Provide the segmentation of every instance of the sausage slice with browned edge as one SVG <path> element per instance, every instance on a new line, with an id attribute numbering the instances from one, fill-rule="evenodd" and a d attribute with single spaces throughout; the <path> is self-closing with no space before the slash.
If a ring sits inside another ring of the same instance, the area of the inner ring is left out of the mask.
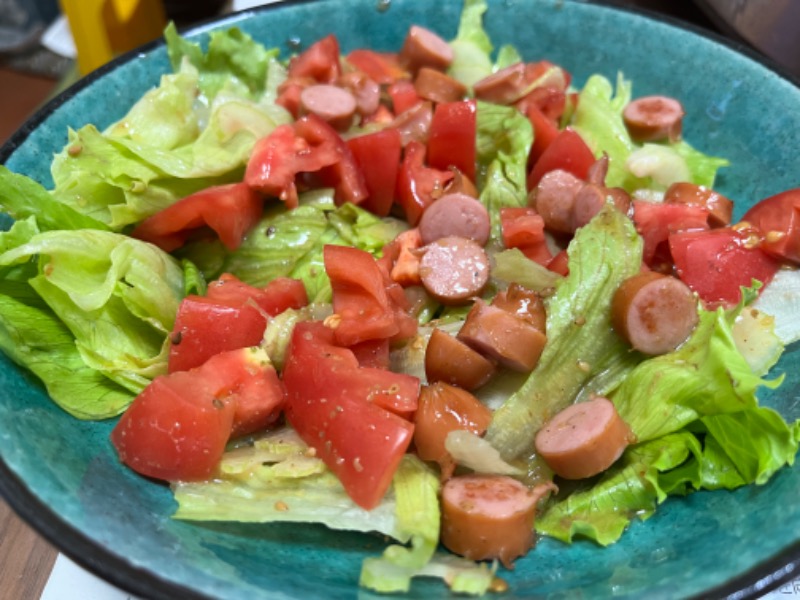
<path id="1" fill-rule="evenodd" d="M 476 98 L 497 104 L 509 105 L 520 99 L 525 94 L 527 83 L 525 63 L 518 62 L 489 75 L 474 84 L 473 91 Z"/>
<path id="2" fill-rule="evenodd" d="M 551 481 L 531 489 L 511 477 L 496 475 L 464 475 L 451 478 L 443 486 L 442 499 L 441 540 L 444 546 L 454 553 L 473 560 L 490 560 L 499 559 L 505 567 L 512 568 L 515 559 L 527 553 L 535 542 L 534 523 L 537 505 L 540 499 L 548 493 L 558 491 Z"/>
<path id="3" fill-rule="evenodd" d="M 574 214 L 575 198 L 585 183 L 580 179 L 568 171 L 557 169 L 545 174 L 531 193 L 529 203 L 543 218 L 546 228 L 552 231 L 564 233 L 575 233 Z"/>
<path id="4" fill-rule="evenodd" d="M 688 338 L 698 322 L 697 303 L 693 293 L 684 283 L 677 278 L 652 271 L 647 271 L 636 275 L 624 281 L 616 291 L 612 301 L 611 311 L 612 323 L 617 333 L 630 343 L 633 348 L 649 355 L 658 355 L 673 351 Z"/>
<path id="5" fill-rule="evenodd" d="M 520 372 L 527 372 L 532 370 L 538 362 L 546 342 L 546 335 L 526 320 L 502 308 L 486 304 L 482 299 L 476 299 L 457 337 L 471 347 L 509 369 Z"/>
<path id="6" fill-rule="evenodd" d="M 300 105 L 302 114 L 313 113 L 339 131 L 345 131 L 352 125 L 357 106 L 356 98 L 351 92 L 344 88 L 335 85 L 323 84 L 307 86 L 300 94 Z"/>
<path id="7" fill-rule="evenodd" d="M 682 131 L 682 120 L 685 113 L 681 103 L 674 98 L 656 95 L 638 98 L 628 103 L 623 111 L 623 120 L 632 139 L 637 142 L 659 141 L 666 140 L 674 142 L 680 139 Z"/>
<path id="8" fill-rule="evenodd" d="M 460 340 L 437 328 L 432 333 L 427 344 L 425 356 L 425 372 L 428 383 L 442 381 L 470 391 L 478 388 L 488 382 L 496 369 L 492 362 Z"/>
<path id="9" fill-rule="evenodd" d="M 418 406 L 415 416 L 414 444 L 418 455 L 422 460 L 440 463 L 442 480 L 450 478 L 455 468 L 455 462 L 446 448 L 446 439 L 450 432 L 459 430 L 468 431 L 479 436 L 484 434 L 491 420 L 492 412 L 474 396 L 465 390 L 442 382 L 437 382 L 421 387 Z"/>
<path id="10" fill-rule="evenodd" d="M 416 25 L 410 27 L 399 55 L 399 61 L 405 68 L 415 74 L 421 67 L 428 67 L 440 70 L 445 70 L 453 60 L 453 51 L 449 44 L 437 34 L 426 28 Z"/>
<path id="11" fill-rule="evenodd" d="M 438 70 L 427 67 L 422 67 L 418 72 L 414 82 L 414 87 L 417 93 L 421 98 L 438 103 L 454 102 L 462 99 L 467 94 L 467 88 L 461 82 Z"/>
<path id="12" fill-rule="evenodd" d="M 419 272 L 422 284 L 429 294 L 443 304 L 456 305 L 467 303 L 470 299 L 480 294 L 488 282 L 490 273 L 490 260 L 483 247 L 473 240 L 455 236 L 447 236 L 439 239 L 424 247 L 424 253 L 421 259 Z"/>
<path id="13" fill-rule="evenodd" d="M 709 212 L 708 223 L 710 227 L 725 227 L 731 223 L 733 208 L 733 202 L 713 189 L 688 182 L 676 182 L 669 187 L 664 194 L 664 203 L 671 204 L 681 204 L 706 208 Z"/>
<path id="14" fill-rule="evenodd" d="M 596 396 L 589 401 L 573 404 L 555 415 L 535 436 L 535 449 L 554 472 L 562 478 L 571 480 L 591 477 L 608 469 L 622 454 L 628 445 L 634 441 L 634 437 L 629 427 L 621 418 L 612 402 L 605 397 Z"/>
<path id="15" fill-rule="evenodd" d="M 546 333 L 546 311 L 543 300 L 536 292 L 516 283 L 511 283 L 508 288 L 497 293 L 492 301 L 492 305 L 507 311 L 527 321 L 542 333 Z"/>
<path id="16" fill-rule="evenodd" d="M 480 201 L 468 195 L 459 193 L 453 193 L 444 195 L 426 208 L 419 222 L 419 230 L 423 245 L 427 245 L 443 237 L 456 236 L 473 240 L 482 246 L 486 244 L 490 234 L 490 217 L 488 211 Z"/>

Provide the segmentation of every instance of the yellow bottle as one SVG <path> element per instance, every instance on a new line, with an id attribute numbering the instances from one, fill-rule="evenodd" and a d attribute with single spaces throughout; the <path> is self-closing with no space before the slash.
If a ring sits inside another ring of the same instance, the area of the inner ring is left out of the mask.
<path id="1" fill-rule="evenodd" d="M 60 0 L 62 10 L 68 19 L 77 50 L 79 71 L 84 75 L 103 65 L 117 55 L 133 49 L 160 36 L 166 24 L 166 16 L 161 0 Z"/>

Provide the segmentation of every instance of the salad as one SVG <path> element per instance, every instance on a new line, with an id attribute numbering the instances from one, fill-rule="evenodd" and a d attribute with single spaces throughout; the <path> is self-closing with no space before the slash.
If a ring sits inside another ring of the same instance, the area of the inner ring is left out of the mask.
<path id="1" fill-rule="evenodd" d="M 786 346 L 799 340 L 797 189 L 758 202 L 739 222 L 732 223 L 732 202 L 713 190 L 716 172 L 727 165 L 681 139 L 682 108 L 677 98 L 634 98 L 630 81 L 593 76 L 578 90 L 564 67 L 543 60 L 529 62 L 508 45 L 495 52 L 482 24 L 485 1 L 466 0 L 455 40 L 415 26 L 395 55 L 357 48 L 343 56 L 335 36 L 324 37 L 287 61 L 236 29 L 212 33 L 205 49 L 166 29 L 173 71 L 104 132 L 90 125 L 73 132 L 52 166 L 53 190 L 0 166 L 0 203 L 16 222 L 0 236 L 0 348 L 36 375 L 59 406 L 78 419 L 119 419 L 109 441 L 125 465 L 151 479 L 168 482 L 179 506 L 174 518 L 191 521 L 308 522 L 387 536 L 395 541 L 362 566 L 361 585 L 380 592 L 408 591 L 413 576 L 440 577 L 456 592 L 478 594 L 504 586 L 496 571 L 532 549 L 535 534 L 613 544 L 633 520 L 647 518 L 670 496 L 763 483 L 798 454 L 800 425 L 757 403 L 757 390 L 782 383 L 768 373 Z"/>

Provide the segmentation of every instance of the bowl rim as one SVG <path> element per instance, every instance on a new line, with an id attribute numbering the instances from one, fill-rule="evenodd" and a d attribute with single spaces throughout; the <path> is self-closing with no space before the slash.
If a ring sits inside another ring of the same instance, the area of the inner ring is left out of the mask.
<path id="1" fill-rule="evenodd" d="M 154 571 L 137 566 L 67 523 L 36 496 L 0 455 L 0 495 L 17 515 L 56 549 L 83 568 L 111 584 L 134 594 L 154 600 L 180 598 L 188 600 L 214 600 L 205 594 L 163 578 Z M 794 580 L 800 573 L 800 538 L 794 543 L 726 582 L 692 596 L 698 598 L 756 599 Z M 685 31 L 725 47 L 755 62 L 800 89 L 800 76 L 796 76 L 781 64 L 743 42 L 670 15 L 657 12 L 652 9 L 619 3 L 615 0 L 565 0 L 576 5 L 592 5 L 602 9 L 632 14 Z M 42 105 L 0 147 L 0 165 L 4 165 L 36 129 L 61 106 L 105 75 L 149 52 L 166 45 L 162 37 L 119 56 L 80 79 Z M 198 35 L 239 21 L 246 16 L 264 13 L 290 6 L 310 3 L 317 0 L 274 0 L 271 3 L 206 19 L 177 29 L 181 35 Z"/>

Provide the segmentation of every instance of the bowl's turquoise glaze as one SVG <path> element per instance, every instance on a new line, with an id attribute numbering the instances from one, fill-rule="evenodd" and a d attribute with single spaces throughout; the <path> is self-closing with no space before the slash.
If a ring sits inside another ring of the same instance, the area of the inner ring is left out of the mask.
<path id="1" fill-rule="evenodd" d="M 136 476 L 119 465 L 107 439 L 112 424 L 75 421 L 52 404 L 35 380 L 3 358 L 0 363 L 0 489 L 14 507 L 57 546 L 83 565 L 142 596 L 181 598 L 200 596 L 254 600 L 261 598 L 339 599 L 371 596 L 356 590 L 361 560 L 380 551 L 381 540 L 309 526 L 195 525 L 171 520 L 174 503 L 167 488 Z M 737 216 L 758 199 L 800 184 L 800 88 L 756 61 L 695 33 L 633 14 L 594 5 L 563 0 L 505 0 L 492 2 L 485 22 L 495 44 L 514 43 L 528 60 L 547 58 L 570 69 L 579 87 L 595 71 L 614 79 L 619 70 L 634 81 L 634 95 L 661 93 L 680 97 L 686 105 L 685 138 L 704 151 L 729 158 L 733 166 L 719 176 L 719 190 L 737 201 Z M 740 590 L 749 595 L 800 573 L 800 464 L 777 474 L 766 486 L 699 494 L 666 502 L 651 520 L 635 523 L 618 544 L 605 549 L 583 542 L 568 546 L 545 538 L 506 575 L 511 591 L 502 598 L 671 598 L 698 595 L 717 596 Z M 449 38 L 455 33 L 461 2 L 417 0 L 324 0 L 279 6 L 234 16 L 195 31 L 192 35 L 201 41 L 212 27 L 238 25 L 266 45 L 290 49 L 290 39 L 305 46 L 326 33 L 336 32 L 345 51 L 360 46 L 396 51 L 410 23 L 425 24 Z M 67 128 L 93 122 L 102 127 L 121 117 L 130 105 L 169 68 L 164 47 L 153 46 L 108 66 L 44 108 L 0 152 L 0 161 L 49 185 L 50 157 L 65 144 Z M 782 388 L 763 399 L 791 419 L 800 418 L 800 349 L 785 354 L 776 371 L 787 375 Z M 413 587 L 414 597 L 447 597 L 444 586 L 424 580 Z"/>

